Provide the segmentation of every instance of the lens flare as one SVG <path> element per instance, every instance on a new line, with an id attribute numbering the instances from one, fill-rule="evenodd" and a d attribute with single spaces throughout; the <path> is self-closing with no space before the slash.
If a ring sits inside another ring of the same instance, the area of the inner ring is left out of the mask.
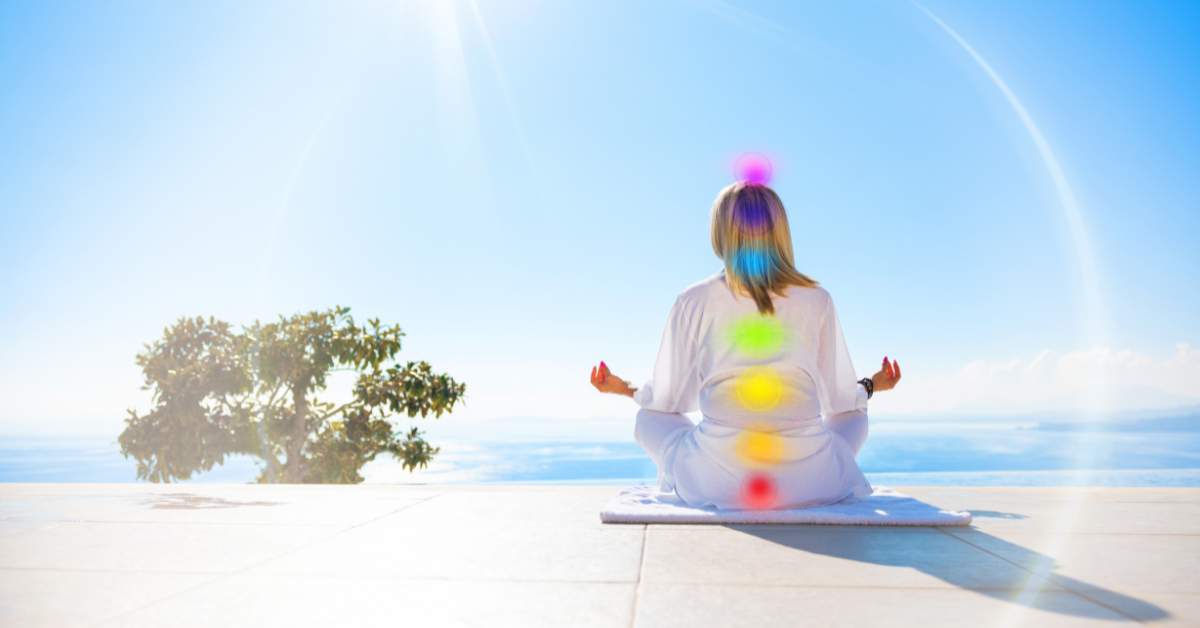
<path id="1" fill-rule="evenodd" d="M 739 323 L 736 330 L 736 341 L 741 350 L 753 357 L 766 357 L 772 354 L 780 347 L 783 337 L 783 331 L 779 322 L 772 316 L 753 314 L 742 319 Z"/>
<path id="2" fill-rule="evenodd" d="M 783 452 L 783 439 L 771 426 L 764 424 L 754 424 L 745 429 L 739 436 L 737 443 L 738 454 L 743 462 L 752 467 L 768 467 L 778 462 Z"/>
<path id="3" fill-rule="evenodd" d="M 744 478 L 741 485 L 741 496 L 744 503 L 749 509 L 767 509 L 775 504 L 778 494 L 777 482 L 773 476 L 763 471 L 753 471 Z"/>
<path id="4" fill-rule="evenodd" d="M 777 373 L 768 367 L 757 366 L 746 369 L 739 378 L 736 386 L 738 398 L 746 408 L 756 411 L 764 411 L 773 408 L 781 400 L 783 392 L 783 385 Z"/>
<path id="5" fill-rule="evenodd" d="M 757 286 L 770 283 L 774 277 L 777 267 L 773 250 L 764 244 L 757 242 L 752 242 L 744 245 L 735 253 L 732 266 L 737 278 L 745 284 Z"/>
<path id="6" fill-rule="evenodd" d="M 735 175 L 738 181 L 742 181 L 765 185 L 769 184 L 772 174 L 772 167 L 768 158 L 760 153 L 749 152 L 742 155 L 735 161 Z"/>

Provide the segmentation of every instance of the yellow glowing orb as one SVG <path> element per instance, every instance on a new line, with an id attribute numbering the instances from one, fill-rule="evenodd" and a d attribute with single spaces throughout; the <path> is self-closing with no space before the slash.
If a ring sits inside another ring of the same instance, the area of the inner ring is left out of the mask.
<path id="1" fill-rule="evenodd" d="M 751 467 L 767 467 L 775 464 L 781 458 L 783 451 L 783 439 L 773 428 L 765 424 L 754 424 L 745 429 L 739 436 L 737 442 L 737 452 L 742 461 Z"/>
<path id="2" fill-rule="evenodd" d="M 736 330 L 736 340 L 739 347 L 750 356 L 759 357 L 765 357 L 774 353 L 780 346 L 783 336 L 783 331 L 779 322 L 772 316 L 766 316 L 758 314 L 752 314 L 742 319 L 739 323 Z"/>
<path id="3" fill-rule="evenodd" d="M 765 411 L 775 406 L 781 399 L 783 392 L 783 385 L 778 375 L 771 368 L 758 366 L 747 369 L 739 378 L 737 382 L 737 395 L 742 404 L 753 411 Z"/>

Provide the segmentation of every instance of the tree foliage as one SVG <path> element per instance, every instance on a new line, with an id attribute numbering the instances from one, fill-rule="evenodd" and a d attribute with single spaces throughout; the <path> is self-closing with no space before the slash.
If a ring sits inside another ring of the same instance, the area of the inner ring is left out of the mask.
<path id="1" fill-rule="evenodd" d="M 440 449 L 430 446 L 417 428 L 397 432 L 390 418 L 449 414 L 464 398 L 465 386 L 423 362 L 393 363 L 404 335 L 399 326 L 382 326 L 377 318 L 360 327 L 349 314 L 349 308 L 337 307 L 234 330 L 230 324 L 210 318 L 181 319 L 136 357 L 144 376 L 144 389 L 153 391 L 153 409 L 143 416 L 131 409 L 119 441 L 123 455 L 138 460 L 138 478 L 159 482 L 184 480 L 224 462 L 226 456 L 237 454 L 259 457 L 264 467 L 258 482 L 305 483 L 359 483 L 361 467 L 381 453 L 390 453 L 410 471 L 424 467 Z M 351 371 L 358 374 L 351 400 L 341 403 L 322 401 L 315 395 L 325 391 L 330 372 Z"/>

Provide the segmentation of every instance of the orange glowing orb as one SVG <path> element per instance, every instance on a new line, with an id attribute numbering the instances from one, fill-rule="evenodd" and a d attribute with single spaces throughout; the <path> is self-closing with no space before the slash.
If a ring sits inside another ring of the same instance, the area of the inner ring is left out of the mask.
<path id="1" fill-rule="evenodd" d="M 780 400 L 783 394 L 783 385 L 777 373 L 768 367 L 757 366 L 747 369 L 739 378 L 736 385 L 738 398 L 744 406 L 755 411 L 764 411 L 773 408 Z"/>
<path id="2" fill-rule="evenodd" d="M 767 509 L 775 504 L 778 496 L 778 489 L 776 479 L 768 473 L 761 471 L 753 471 L 744 478 L 741 485 L 741 497 L 746 507 L 753 509 Z"/>
<path id="3" fill-rule="evenodd" d="M 742 461 L 751 467 L 765 467 L 770 466 L 778 462 L 783 452 L 783 439 L 771 426 L 764 424 L 754 424 L 742 431 L 737 440 L 737 452 Z"/>

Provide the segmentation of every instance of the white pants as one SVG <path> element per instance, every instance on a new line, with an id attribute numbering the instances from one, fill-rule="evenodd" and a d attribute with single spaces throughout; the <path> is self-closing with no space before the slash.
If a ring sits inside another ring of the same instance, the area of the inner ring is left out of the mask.
<path id="1" fill-rule="evenodd" d="M 667 449 L 677 442 L 682 433 L 697 426 L 686 415 L 642 409 L 637 414 L 635 429 L 635 441 L 644 449 L 659 468 L 661 476 L 663 462 L 666 457 Z M 868 417 L 864 411 L 851 411 L 827 417 L 824 421 L 824 425 L 830 432 L 846 441 L 856 456 L 868 436 Z"/>

